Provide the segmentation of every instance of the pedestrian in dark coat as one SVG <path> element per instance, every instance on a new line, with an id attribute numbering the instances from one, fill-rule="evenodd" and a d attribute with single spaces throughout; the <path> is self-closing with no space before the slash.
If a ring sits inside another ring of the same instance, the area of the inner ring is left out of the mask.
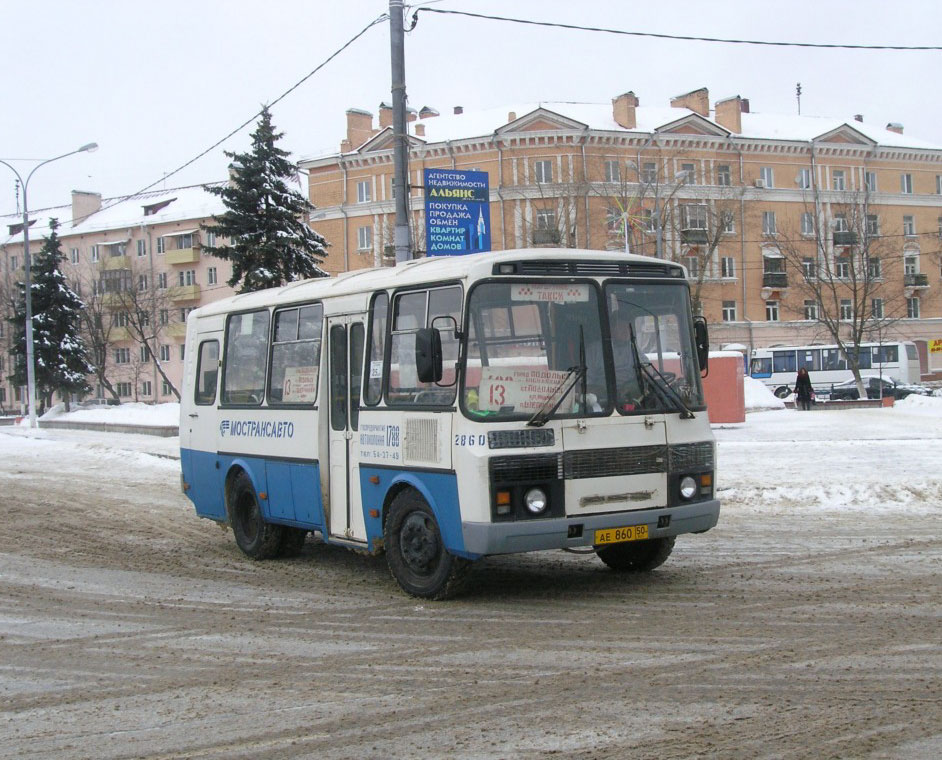
<path id="1" fill-rule="evenodd" d="M 798 370 L 794 392 L 797 398 L 797 408 L 804 410 L 810 410 L 813 393 L 810 377 L 806 368 L 803 367 Z"/>

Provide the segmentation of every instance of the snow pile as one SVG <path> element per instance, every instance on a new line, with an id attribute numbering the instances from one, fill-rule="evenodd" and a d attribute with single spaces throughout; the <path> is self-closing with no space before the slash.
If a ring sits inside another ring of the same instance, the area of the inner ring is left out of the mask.
<path id="1" fill-rule="evenodd" d="M 942 417 L 942 397 L 938 396 L 924 396 L 917 394 L 912 394 L 901 400 L 895 401 L 895 407 L 904 411 L 917 413 L 922 416 Z"/>
<path id="2" fill-rule="evenodd" d="M 761 382 L 749 376 L 744 377 L 744 388 L 745 408 L 747 412 L 754 411 L 776 409 L 785 409 L 785 402 L 778 398 Z"/>
<path id="3" fill-rule="evenodd" d="M 157 426 L 175 426 L 179 424 L 179 403 L 166 403 L 154 405 L 135 402 L 111 406 L 105 406 L 88 409 L 76 408 L 73 404 L 72 411 L 66 413 L 62 404 L 55 405 L 39 419 L 44 420 L 87 422 Z M 28 424 L 28 420 L 24 419 L 21 424 Z"/>

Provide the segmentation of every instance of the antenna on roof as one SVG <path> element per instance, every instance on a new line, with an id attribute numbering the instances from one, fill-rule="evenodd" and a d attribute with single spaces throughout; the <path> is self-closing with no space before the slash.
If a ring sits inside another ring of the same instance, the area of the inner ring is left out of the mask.
<path id="1" fill-rule="evenodd" d="M 800 116 L 801 110 L 801 84 L 799 81 L 796 85 L 796 96 L 798 108 L 798 113 Z"/>

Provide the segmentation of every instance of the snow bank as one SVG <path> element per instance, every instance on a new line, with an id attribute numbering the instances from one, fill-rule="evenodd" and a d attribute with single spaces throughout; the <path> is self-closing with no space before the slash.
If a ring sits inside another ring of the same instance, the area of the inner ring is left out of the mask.
<path id="1" fill-rule="evenodd" d="M 785 402 L 778 398 L 761 382 L 751 377 L 746 376 L 744 379 L 744 387 L 745 407 L 747 412 L 752 411 L 775 409 L 785 409 Z"/>
<path id="2" fill-rule="evenodd" d="M 913 411 L 923 416 L 942 417 L 942 397 L 936 396 L 925 396 L 913 394 L 905 398 L 897 401 L 893 404 L 897 408 L 904 411 Z"/>
<path id="3" fill-rule="evenodd" d="M 44 420 L 56 420 L 86 422 L 99 422 L 119 424 L 130 424 L 160 426 L 175 426 L 179 424 L 179 403 L 166 403 L 153 405 L 135 402 L 118 405 L 88 409 L 76 409 L 73 405 L 73 410 L 66 414 L 62 404 L 55 405 L 39 419 Z M 21 423 L 28 425 L 28 421 L 24 419 Z"/>

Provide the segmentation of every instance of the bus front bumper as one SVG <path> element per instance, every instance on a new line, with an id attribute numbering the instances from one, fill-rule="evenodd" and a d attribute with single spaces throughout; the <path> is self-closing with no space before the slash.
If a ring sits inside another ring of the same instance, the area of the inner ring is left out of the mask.
<path id="1" fill-rule="evenodd" d="M 464 554 L 478 556 L 553 549 L 590 546 L 594 544 L 595 531 L 607 528 L 647 525 L 649 538 L 659 538 L 706 531 L 717 525 L 721 503 L 714 499 L 681 506 L 612 514 L 576 516 L 554 519 L 517 521 L 501 523 L 462 522 Z"/>

